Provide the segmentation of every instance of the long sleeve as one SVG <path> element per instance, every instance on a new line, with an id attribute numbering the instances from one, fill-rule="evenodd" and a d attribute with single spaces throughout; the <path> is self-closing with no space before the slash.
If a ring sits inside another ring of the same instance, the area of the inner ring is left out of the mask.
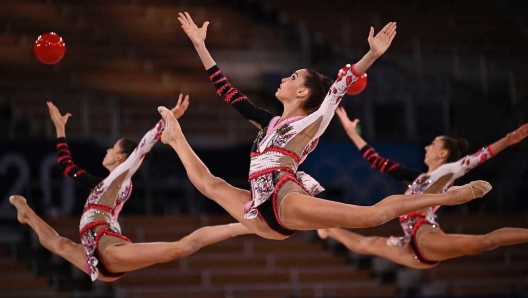
<path id="1" fill-rule="evenodd" d="M 109 188 L 116 179 L 122 179 L 119 185 L 120 191 L 119 195 L 115 198 L 114 205 L 114 217 L 117 218 L 123 206 L 123 204 L 130 196 L 132 189 L 131 179 L 141 165 L 142 162 L 146 154 L 148 153 L 161 137 L 162 133 L 166 126 L 164 120 L 162 119 L 143 136 L 139 143 L 130 155 L 109 174 L 109 176 L 104 179 L 102 188 L 98 192 L 104 192 Z"/>
<path id="2" fill-rule="evenodd" d="M 360 151 L 363 157 L 370 163 L 372 167 L 378 170 L 383 173 L 386 173 L 396 179 L 406 183 L 410 183 L 416 179 L 421 173 L 421 172 L 403 167 L 399 164 L 384 157 L 383 157 L 376 152 L 374 148 L 367 144 Z"/>
<path id="3" fill-rule="evenodd" d="M 312 140 L 319 138 L 327 128 L 332 118 L 339 103 L 345 94 L 346 90 L 356 81 L 361 74 L 357 73 L 353 64 L 353 66 L 345 74 L 337 79 L 331 86 L 320 107 L 316 111 L 296 122 L 296 127 L 301 130 L 320 120 L 318 128 Z"/>
<path id="4" fill-rule="evenodd" d="M 482 148 L 473 154 L 472 155 L 468 155 L 455 162 L 445 164 L 440 167 L 434 171 L 436 176 L 437 175 L 441 176 L 449 173 L 453 174 L 453 180 L 461 177 L 476 167 L 480 165 L 495 155 L 495 154 L 492 150 L 491 146 L 487 146 Z"/>
<path id="5" fill-rule="evenodd" d="M 216 65 L 207 70 L 210 79 L 213 83 L 215 87 L 217 95 L 223 98 L 226 102 L 230 104 L 246 119 L 259 125 L 261 129 L 267 127 L 270 122 L 276 115 L 266 110 L 257 107 L 243 94 L 237 89 L 233 87 L 218 66 Z"/>
<path id="6" fill-rule="evenodd" d="M 58 159 L 59 167 L 63 174 L 74 179 L 77 183 L 86 188 L 92 189 L 99 183 L 104 179 L 102 178 L 91 175 L 84 170 L 80 168 L 74 163 L 66 141 L 66 137 L 61 137 L 57 139 L 57 143 L 56 145 L 58 153 Z"/>
<path id="7" fill-rule="evenodd" d="M 120 175 L 124 171 L 128 171 L 127 178 L 130 178 L 137 170 L 141 164 L 145 155 L 147 154 L 158 141 L 161 137 L 162 133 L 165 129 L 166 125 L 163 119 L 162 119 L 157 122 L 155 126 L 148 131 L 142 138 L 138 145 L 126 160 L 121 164 L 113 171 L 112 170 L 111 176 L 116 175 Z"/>

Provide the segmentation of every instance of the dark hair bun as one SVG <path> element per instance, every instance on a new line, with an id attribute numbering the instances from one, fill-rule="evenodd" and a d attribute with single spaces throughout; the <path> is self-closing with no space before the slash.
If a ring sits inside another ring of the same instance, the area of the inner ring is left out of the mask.
<path id="1" fill-rule="evenodd" d="M 309 114 L 318 109 L 326 96 L 333 82 L 331 79 L 313 70 L 306 69 L 307 74 L 305 75 L 303 86 L 309 89 L 309 93 L 307 97 L 303 102 L 303 109 Z"/>
<path id="2" fill-rule="evenodd" d="M 462 138 L 458 138 L 457 141 L 457 145 L 460 150 L 462 154 L 467 151 L 469 147 L 469 143 L 466 139 Z"/>
<path id="3" fill-rule="evenodd" d="M 325 76 L 322 81 L 323 85 L 325 90 L 328 91 L 332 85 L 333 84 L 333 80 Z"/>

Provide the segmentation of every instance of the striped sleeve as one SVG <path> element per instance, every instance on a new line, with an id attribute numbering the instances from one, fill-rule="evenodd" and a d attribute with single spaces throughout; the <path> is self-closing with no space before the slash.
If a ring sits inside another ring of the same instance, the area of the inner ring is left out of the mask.
<path id="1" fill-rule="evenodd" d="M 58 163 L 62 173 L 66 176 L 69 176 L 82 186 L 89 189 L 93 189 L 96 185 L 102 181 L 103 179 L 89 174 L 84 170 L 78 167 L 73 161 L 65 137 L 61 137 L 57 139 Z"/>
<path id="2" fill-rule="evenodd" d="M 383 157 L 376 152 L 371 146 L 367 144 L 360 150 L 363 157 L 370 163 L 372 167 L 377 169 L 381 172 L 386 173 L 390 175 L 394 178 L 403 182 L 409 183 L 415 180 L 421 173 L 418 171 L 402 167 L 401 165 L 388 159 Z"/>
<path id="3" fill-rule="evenodd" d="M 216 94 L 224 99 L 224 101 L 230 104 L 247 120 L 260 125 L 260 129 L 267 127 L 271 121 L 275 116 L 274 114 L 264 109 L 262 109 L 256 106 L 243 94 L 239 90 L 232 86 L 219 67 L 216 65 L 207 70 L 208 75 L 216 90 Z"/>

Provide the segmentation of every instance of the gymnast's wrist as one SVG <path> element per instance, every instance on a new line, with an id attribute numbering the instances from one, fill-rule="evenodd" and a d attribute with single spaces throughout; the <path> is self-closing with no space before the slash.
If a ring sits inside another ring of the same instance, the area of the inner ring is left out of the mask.
<path id="1" fill-rule="evenodd" d="M 373 61 L 378 59 L 378 58 L 382 56 L 382 53 L 377 52 L 372 50 L 373 49 L 370 49 L 365 56 L 367 58 L 372 60 Z"/>
<path id="2" fill-rule="evenodd" d="M 56 129 L 56 132 L 57 138 L 61 138 L 65 137 L 65 130 L 63 129 Z"/>
<path id="3" fill-rule="evenodd" d="M 205 41 L 201 41 L 203 42 L 198 42 L 200 43 L 193 44 L 196 50 L 203 49 L 205 48 Z"/>

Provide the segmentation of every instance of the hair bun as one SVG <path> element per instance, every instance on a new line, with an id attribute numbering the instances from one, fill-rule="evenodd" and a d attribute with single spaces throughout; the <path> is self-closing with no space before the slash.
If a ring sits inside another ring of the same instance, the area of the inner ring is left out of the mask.
<path id="1" fill-rule="evenodd" d="M 468 150 L 469 146 L 469 142 L 466 139 L 462 138 L 458 138 L 457 141 L 457 145 L 461 152 L 462 153 L 463 153 Z"/>
<path id="2" fill-rule="evenodd" d="M 323 88 L 327 91 L 329 90 L 333 83 L 333 80 L 332 79 L 325 76 L 324 76 L 322 80 Z"/>

